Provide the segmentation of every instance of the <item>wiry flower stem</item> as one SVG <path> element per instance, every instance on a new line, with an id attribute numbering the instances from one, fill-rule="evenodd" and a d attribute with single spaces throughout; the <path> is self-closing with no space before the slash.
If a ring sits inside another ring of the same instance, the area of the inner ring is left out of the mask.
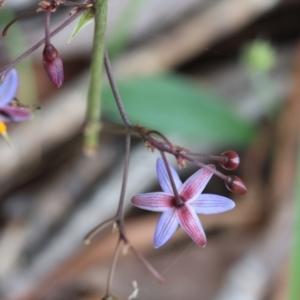
<path id="1" fill-rule="evenodd" d="M 113 74 L 108 54 L 105 49 L 104 58 L 104 63 L 107 74 L 111 87 L 117 106 L 122 117 L 126 130 L 126 137 L 125 156 L 123 174 L 121 190 L 117 213 L 114 217 L 104 222 L 99 225 L 88 234 L 85 239 L 85 243 L 89 243 L 94 236 L 100 231 L 107 226 L 115 222 L 118 227 L 119 231 L 119 237 L 117 245 L 114 254 L 112 262 L 109 273 L 106 290 L 106 296 L 104 299 L 109 296 L 110 289 L 114 272 L 116 267 L 117 258 L 119 251 L 120 245 L 122 241 L 129 246 L 134 255 L 140 260 L 151 273 L 158 281 L 162 283 L 164 280 L 159 274 L 151 265 L 133 246 L 128 240 L 125 232 L 124 223 L 124 204 L 125 200 L 126 188 L 128 177 L 129 161 L 130 155 L 131 135 L 133 128 L 131 123 L 128 117 L 122 102 Z"/>
<path id="2" fill-rule="evenodd" d="M 160 151 L 162 158 L 163 158 L 170 181 L 174 194 L 176 203 L 177 208 L 178 207 L 182 206 L 184 202 L 183 201 L 180 197 L 177 190 L 173 177 L 171 172 L 170 167 L 167 161 L 165 153 L 162 151 Z"/>
<path id="3" fill-rule="evenodd" d="M 124 217 L 124 205 L 125 199 L 126 187 L 128 179 L 128 171 L 129 167 L 130 151 L 131 139 L 131 135 L 129 130 L 127 130 L 126 137 L 126 142 L 125 157 L 123 174 L 121 190 L 120 198 L 118 207 L 117 216 L 120 222 L 120 226 L 123 227 Z"/>
<path id="4" fill-rule="evenodd" d="M 126 240 L 132 252 L 138 259 L 148 270 L 159 282 L 160 283 L 164 283 L 164 279 L 153 267 L 140 253 L 136 250 L 128 240 Z"/>
<path id="5" fill-rule="evenodd" d="M 31 9 L 33 10 L 30 10 L 20 14 L 20 15 L 16 17 L 6 25 L 2 32 L 2 36 L 6 36 L 7 34 L 8 29 L 17 21 L 34 13 L 37 13 L 37 10 L 35 9 Z"/>
<path id="6" fill-rule="evenodd" d="M 122 240 L 120 237 L 117 242 L 113 256 L 113 257 L 107 281 L 106 290 L 106 294 L 104 298 L 110 296 L 110 291 L 113 279 L 114 273 L 116 266 L 119 253 L 122 242 Z"/>
<path id="7" fill-rule="evenodd" d="M 43 38 L 37 43 L 17 58 L 4 67 L 0 69 L 0 75 L 8 71 L 13 68 L 21 61 L 27 57 L 45 43 L 45 38 Z M 71 16 L 64 22 L 53 31 L 49 34 L 49 38 L 54 36 L 61 31 L 72 22 L 81 15 L 84 11 L 83 9 L 79 9 L 76 13 Z"/>
<path id="8" fill-rule="evenodd" d="M 174 146 L 163 134 L 158 131 L 154 130 L 150 130 L 147 134 L 148 134 L 148 138 L 150 134 L 155 134 L 162 138 L 166 143 L 169 146 L 170 150 L 171 153 L 175 153 L 176 151 Z"/>
<path id="9" fill-rule="evenodd" d="M 189 157 L 188 155 L 182 154 L 183 157 L 187 160 L 202 168 L 205 168 L 210 171 L 217 176 L 224 180 L 227 180 L 227 176 L 220 172 L 212 168 L 211 168 L 203 163 L 194 159 Z"/>
<path id="10" fill-rule="evenodd" d="M 120 95 L 117 87 L 116 83 L 111 66 L 110 60 L 108 54 L 107 49 L 105 49 L 104 56 L 104 63 L 106 71 L 109 81 L 111 87 L 116 103 L 118 109 L 124 124 L 126 128 L 132 128 L 132 125 L 129 119 L 125 109 Z"/>
<path id="11" fill-rule="evenodd" d="M 50 37 L 49 33 L 50 29 L 50 16 L 51 12 L 48 8 L 48 10 L 46 10 L 45 15 L 45 44 L 46 46 L 50 46 L 51 42 L 50 44 Z"/>
<path id="12" fill-rule="evenodd" d="M 84 239 L 84 243 L 87 245 L 90 244 L 91 240 L 100 232 L 105 228 L 110 225 L 114 223 L 117 219 L 118 218 L 114 217 L 103 222 L 97 226 L 86 235 Z"/>

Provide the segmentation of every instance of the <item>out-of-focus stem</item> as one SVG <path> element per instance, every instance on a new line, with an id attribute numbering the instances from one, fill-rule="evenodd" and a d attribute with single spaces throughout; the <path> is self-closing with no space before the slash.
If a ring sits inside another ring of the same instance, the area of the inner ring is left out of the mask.
<path id="1" fill-rule="evenodd" d="M 295 195 L 296 207 L 295 212 L 295 216 L 294 237 L 292 251 L 292 256 L 290 266 L 289 295 L 288 300 L 298 300 L 300 295 L 300 288 L 299 284 L 300 276 L 300 254 L 299 256 L 300 250 L 300 187 L 299 183 L 300 177 L 300 151 L 298 150 L 297 172 L 295 188 L 296 187 Z M 299 138 L 298 145 L 300 140 L 300 134 Z"/>
<path id="2" fill-rule="evenodd" d="M 84 135 L 84 152 L 89 155 L 94 153 L 98 147 L 99 141 L 100 122 L 101 110 L 101 91 L 102 87 L 101 82 L 103 70 L 104 49 L 107 14 L 108 0 L 95 0 L 95 23 L 93 45 L 92 55 L 91 62 L 91 73 L 90 82 L 88 96 L 88 104 L 86 118 L 86 125 Z"/>

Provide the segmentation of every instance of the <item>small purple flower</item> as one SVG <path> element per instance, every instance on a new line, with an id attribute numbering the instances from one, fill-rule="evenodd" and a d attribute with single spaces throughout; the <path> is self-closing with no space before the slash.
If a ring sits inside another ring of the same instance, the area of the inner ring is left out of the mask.
<path id="1" fill-rule="evenodd" d="M 213 174 L 213 173 L 205 168 L 201 169 L 194 174 L 183 184 L 174 168 L 170 166 L 171 173 L 180 198 L 183 202 L 179 205 L 177 204 L 169 177 L 167 171 L 166 167 L 162 158 L 158 158 L 156 168 L 158 179 L 163 192 L 156 192 L 136 195 L 131 200 L 134 205 L 140 208 L 152 211 L 163 212 L 158 222 L 154 237 L 154 247 L 159 248 L 167 242 L 176 230 L 179 224 L 184 229 L 197 245 L 201 246 L 205 246 L 206 242 L 206 236 L 197 214 L 214 214 L 224 212 L 234 208 L 235 204 L 232 200 L 222 196 L 211 194 L 201 194 Z M 215 165 L 209 165 L 210 168 L 215 168 Z"/>
<path id="2" fill-rule="evenodd" d="M 25 121 L 31 118 L 32 114 L 30 110 L 9 105 L 15 96 L 17 92 L 18 86 L 18 75 L 16 70 L 11 69 L 0 86 L 0 122 L 18 122 Z"/>

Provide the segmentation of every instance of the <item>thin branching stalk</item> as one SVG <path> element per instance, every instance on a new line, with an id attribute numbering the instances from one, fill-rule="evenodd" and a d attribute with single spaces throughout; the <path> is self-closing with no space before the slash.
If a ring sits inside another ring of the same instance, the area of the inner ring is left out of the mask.
<path id="1" fill-rule="evenodd" d="M 128 242 L 128 239 L 127 242 L 129 246 L 129 247 L 132 252 L 137 258 L 148 270 L 160 283 L 164 283 L 164 279 L 153 267 L 137 250 L 133 247 L 131 243 Z"/>
<path id="2" fill-rule="evenodd" d="M 45 44 L 45 38 L 43 38 L 37 43 L 17 58 L 13 61 L 4 67 L 0 69 L 0 75 L 9 70 L 13 68 L 20 62 L 31 54 L 41 46 Z M 58 27 L 49 34 L 49 37 L 52 37 L 56 35 L 77 18 L 85 11 L 81 9 L 79 9 L 76 13 L 71 16 L 64 22 Z"/>
<path id="3" fill-rule="evenodd" d="M 122 244 L 122 240 L 123 239 L 119 238 L 114 252 L 112 261 L 107 281 L 106 290 L 106 297 L 110 296 L 110 291 L 112 284 L 113 279 L 115 270 L 116 268 L 117 261 L 119 254 L 120 248 Z"/>
<path id="4" fill-rule="evenodd" d="M 91 240 L 100 232 L 105 228 L 110 225 L 116 222 L 117 218 L 115 217 L 113 217 L 103 222 L 97 226 L 86 235 L 84 239 L 84 243 L 87 245 L 90 244 Z"/>
<path id="5" fill-rule="evenodd" d="M 12 25 L 17 21 L 30 15 L 34 13 L 37 13 L 37 9 L 36 8 L 31 10 L 20 14 L 20 15 L 16 17 L 10 22 L 6 25 L 2 32 L 2 35 L 5 36 L 7 35 L 8 30 L 11 26 Z"/>
<path id="6" fill-rule="evenodd" d="M 227 180 L 227 176 L 220 172 L 216 170 L 215 169 L 208 166 L 201 162 L 189 157 L 188 155 L 182 154 L 183 157 L 187 160 L 191 162 L 197 166 L 201 167 L 199 168 L 204 168 L 210 171 L 214 174 L 220 178 L 224 180 Z"/>
<path id="7" fill-rule="evenodd" d="M 111 66 L 111 65 L 107 49 L 105 49 L 104 58 L 104 62 L 106 71 L 111 88 L 116 102 L 116 104 L 122 119 L 125 126 L 125 127 L 130 128 L 132 127 L 132 124 L 129 119 L 125 109 L 120 95 L 117 87 L 116 83 Z"/>
<path id="8" fill-rule="evenodd" d="M 183 206 L 184 204 L 183 200 L 181 199 L 179 195 L 175 184 L 174 179 L 171 172 L 170 167 L 167 161 L 165 153 L 162 151 L 160 151 L 162 157 L 169 177 L 173 192 L 175 197 L 176 205 L 179 206 Z"/>
<path id="9" fill-rule="evenodd" d="M 122 182 L 120 198 L 118 207 L 117 216 L 120 222 L 120 226 L 123 227 L 124 217 L 124 205 L 125 199 L 126 187 L 128 179 L 128 173 L 129 165 L 130 153 L 131 139 L 131 135 L 129 129 L 127 129 L 126 138 L 125 158 L 124 165 L 123 175 Z"/>

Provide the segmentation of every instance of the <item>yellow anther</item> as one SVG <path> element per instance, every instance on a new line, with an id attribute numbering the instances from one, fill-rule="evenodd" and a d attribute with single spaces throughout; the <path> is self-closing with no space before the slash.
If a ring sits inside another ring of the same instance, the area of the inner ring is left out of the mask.
<path id="1" fill-rule="evenodd" d="M 12 144 L 10 140 L 9 136 L 7 132 L 7 128 L 5 123 L 1 122 L 0 123 L 0 133 L 5 141 L 8 145 L 8 146 L 12 148 Z"/>
<path id="2" fill-rule="evenodd" d="M 7 132 L 7 128 L 5 123 L 1 122 L 0 123 L 0 134 L 5 133 Z"/>

